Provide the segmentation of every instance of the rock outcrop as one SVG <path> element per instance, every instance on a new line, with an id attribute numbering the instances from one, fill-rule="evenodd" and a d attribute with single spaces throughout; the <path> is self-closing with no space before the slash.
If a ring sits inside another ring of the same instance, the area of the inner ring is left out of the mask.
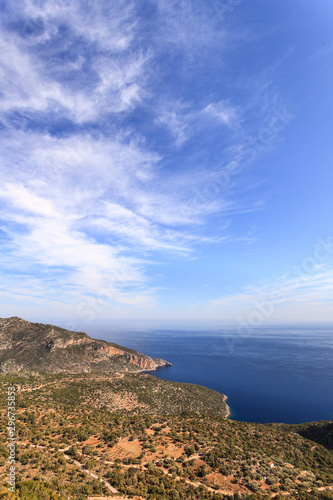
<path id="1" fill-rule="evenodd" d="M 113 373 L 150 370 L 154 370 L 158 367 L 172 364 L 159 358 L 153 359 L 136 351 L 107 341 L 93 339 L 83 332 L 75 332 L 57 327 L 53 325 L 38 323 L 33 323 L 17 317 L 0 319 L 0 373 L 12 373 L 24 370 L 35 370 L 50 373 L 81 373 L 100 372 Z"/>

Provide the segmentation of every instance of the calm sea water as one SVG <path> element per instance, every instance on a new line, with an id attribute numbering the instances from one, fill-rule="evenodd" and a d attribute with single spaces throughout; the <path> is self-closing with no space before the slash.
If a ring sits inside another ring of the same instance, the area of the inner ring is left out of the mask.
<path id="1" fill-rule="evenodd" d="M 213 331 L 181 331 L 171 330 L 118 332 L 94 331 L 94 336 L 130 347 L 153 357 L 161 357 L 173 363 L 173 367 L 161 368 L 151 373 L 160 378 L 174 381 L 200 384 L 227 395 L 233 419 L 251 422 L 273 422 L 296 423 L 318 420 L 333 420 L 333 328 L 260 328 L 248 338 L 240 338 L 234 335 L 233 330 Z"/>

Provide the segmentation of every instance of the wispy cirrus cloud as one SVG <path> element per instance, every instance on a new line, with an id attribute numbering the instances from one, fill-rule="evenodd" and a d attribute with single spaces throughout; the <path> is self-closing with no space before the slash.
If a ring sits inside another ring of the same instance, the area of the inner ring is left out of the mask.
<path id="1" fill-rule="evenodd" d="M 229 103 L 230 102 L 210 102 L 200 108 L 198 105 L 194 105 L 190 103 L 177 102 L 173 103 L 164 103 L 159 110 L 159 115 L 155 123 L 163 125 L 168 128 L 175 141 L 176 147 L 180 146 L 193 136 L 198 136 L 204 130 L 221 126 L 225 126 L 230 129 L 240 131 L 240 119 L 238 110 Z"/>
<path id="2" fill-rule="evenodd" d="M 143 74 L 145 61 L 138 50 L 128 50 L 135 34 L 135 20 L 133 16 L 133 8 L 129 2 L 121 2 L 109 8 L 103 1 L 95 4 L 74 2 L 44 2 L 42 6 L 36 2 L 21 1 L 21 15 L 17 17 L 18 5 L 7 5 L 2 20 L 3 25 L 0 56 L 2 99 L 0 103 L 3 113 L 17 112 L 24 113 L 55 113 L 79 123 L 100 119 L 101 115 L 110 112 L 121 112 L 132 107 L 135 102 L 140 100 L 140 78 Z"/>
<path id="3" fill-rule="evenodd" d="M 88 297 L 95 297 L 102 293 L 110 303 L 140 308 L 155 305 L 156 286 L 151 285 L 148 269 L 167 254 L 180 259 L 193 258 L 196 245 L 246 239 L 248 234 L 234 234 L 229 228 L 231 215 L 260 209 L 261 205 L 243 195 L 253 183 L 247 181 L 246 188 L 234 182 L 212 199 L 205 196 L 205 180 L 214 183 L 220 174 L 215 165 L 222 162 L 220 151 L 227 143 L 230 153 L 244 135 L 242 105 L 234 104 L 229 94 L 216 85 L 209 88 L 209 76 L 191 93 L 187 89 L 197 85 L 198 74 L 218 49 L 221 61 L 227 32 L 216 24 L 204 3 L 155 1 L 146 14 L 146 6 L 128 1 L 110 2 L 104 1 L 21 0 L 1 3 L 0 82 L 0 121 L 1 129 L 0 166 L 1 234 L 3 241 L 2 270 L 9 299 L 30 301 L 32 296 L 42 304 L 76 304 Z M 221 234 L 212 234 L 207 225 L 212 215 L 227 218 L 220 223 Z M 187 156 L 186 147 L 191 140 L 197 144 L 194 153 Z M 202 153 L 208 157 L 202 164 Z"/>
<path id="4" fill-rule="evenodd" d="M 240 326 L 252 327 L 267 323 L 297 321 L 301 310 L 304 321 L 328 321 L 330 316 L 333 288 L 333 268 L 330 263 L 314 265 L 310 272 L 297 272 L 291 268 L 281 277 L 242 287 L 238 292 L 230 293 L 208 302 L 203 306 L 211 313 L 213 317 L 227 319 L 237 319 Z"/>

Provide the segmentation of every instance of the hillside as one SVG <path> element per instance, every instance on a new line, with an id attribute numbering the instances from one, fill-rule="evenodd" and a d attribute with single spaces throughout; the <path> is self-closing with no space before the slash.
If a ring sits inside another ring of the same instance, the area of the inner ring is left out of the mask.
<path id="1" fill-rule="evenodd" d="M 2 375 L 1 402 L 1 418 L 0 475 L 3 480 L 6 475 L 8 451 L 5 445 L 7 437 L 6 420 L 6 386 L 10 384 L 17 387 L 16 408 L 17 462 L 17 500 L 79 500 L 111 498 L 117 491 L 117 498 L 142 500 L 189 500 L 202 499 L 221 500 L 232 499 L 267 500 L 271 499 L 326 500 L 333 498 L 333 452 L 300 434 L 311 428 L 322 427 L 320 422 L 297 426 L 278 424 L 267 425 L 232 421 L 219 416 L 188 412 L 173 415 L 156 413 L 161 407 L 152 407 L 154 414 L 143 413 L 149 408 L 141 408 L 142 414 L 134 414 L 141 409 L 115 407 L 111 413 L 103 398 L 95 406 L 83 403 L 86 391 L 93 379 L 93 375 L 86 375 L 81 382 L 79 376 L 54 375 L 28 377 Z M 130 395 L 132 381 L 138 376 L 152 381 L 145 404 L 149 406 L 154 397 L 163 399 L 160 386 L 154 384 L 155 376 L 126 374 L 117 378 L 119 384 L 123 378 L 126 382 L 118 394 Z M 92 400 L 96 399 L 104 382 L 100 377 Z M 11 498 L 5 488 L 0 493 L 0 498 L 7 499 Z M 173 409 L 166 401 L 165 410 Z"/>
<path id="2" fill-rule="evenodd" d="M 63 329 L 50 324 L 33 323 L 17 317 L 0 319 L 0 373 L 14 373 L 24 370 L 33 370 L 51 373 L 93 373 L 97 372 L 110 373 L 117 373 L 131 371 L 154 370 L 159 366 L 171 365 L 168 362 L 157 358 L 153 359 L 134 350 L 123 347 L 107 341 L 93 339 L 83 332 L 75 332 Z"/>
<path id="3" fill-rule="evenodd" d="M 201 386 L 172 382 L 139 372 L 145 369 L 151 370 L 168 362 L 150 357 L 112 343 L 93 339 L 82 332 L 76 333 L 50 325 L 29 322 L 15 317 L 0 320 L 0 436 L 0 478 L 5 485 L 8 472 L 8 440 L 13 428 L 8 426 L 9 410 L 7 387 L 15 387 L 16 491 L 14 496 L 4 485 L 0 491 L 0 500 L 105 500 L 109 498 L 141 500 L 284 500 L 333 500 L 333 422 L 315 422 L 298 425 L 245 423 L 228 420 L 229 410 L 224 395 Z"/>
<path id="4" fill-rule="evenodd" d="M 333 450 L 333 422 L 327 421 L 320 422 L 316 422 L 296 425 L 293 426 L 294 430 L 304 437 L 324 446 L 325 447 L 330 450 Z"/>
<path id="5" fill-rule="evenodd" d="M 120 414 L 180 414 L 186 411 L 190 411 L 220 416 L 225 418 L 229 416 L 229 409 L 224 395 L 205 387 L 192 384 L 174 382 L 160 379 L 151 375 L 140 373 L 124 373 L 116 375 L 104 374 L 56 374 L 56 375 L 36 373 L 22 376 L 10 374 L 2 375 L 0 379 L 3 385 L 15 383 L 18 396 L 27 406 L 35 404 L 42 410 L 56 408 L 59 404 L 71 406 L 84 410 L 93 408 L 102 409 Z"/>

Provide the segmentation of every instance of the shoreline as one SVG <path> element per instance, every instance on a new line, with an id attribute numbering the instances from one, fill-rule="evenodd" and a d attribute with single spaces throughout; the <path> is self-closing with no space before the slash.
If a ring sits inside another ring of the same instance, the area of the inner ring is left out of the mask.
<path id="1" fill-rule="evenodd" d="M 226 414 L 224 418 L 228 419 L 232 416 L 232 412 L 230 407 L 227 403 L 228 398 L 229 397 L 224 394 L 219 392 L 206 386 L 202 386 L 206 388 L 215 392 L 217 392 L 223 396 L 223 401 L 226 407 Z M 157 376 L 150 372 L 156 372 L 159 368 L 164 368 L 167 366 L 172 366 L 172 364 L 168 364 L 170 365 L 158 366 L 153 370 L 140 370 L 133 373 L 145 373 L 146 375 L 155 376 Z M 189 382 L 180 382 L 172 381 L 181 384 L 185 384 L 196 385 L 200 386 L 202 385 Z M 165 379 L 161 378 L 161 380 L 167 380 L 169 379 Z"/>
<path id="2" fill-rule="evenodd" d="M 232 414 L 230 406 L 227 404 L 228 396 L 224 395 L 223 394 L 224 398 L 224 402 L 226 406 L 227 410 L 227 413 L 225 418 L 228 419 L 232 416 Z"/>

